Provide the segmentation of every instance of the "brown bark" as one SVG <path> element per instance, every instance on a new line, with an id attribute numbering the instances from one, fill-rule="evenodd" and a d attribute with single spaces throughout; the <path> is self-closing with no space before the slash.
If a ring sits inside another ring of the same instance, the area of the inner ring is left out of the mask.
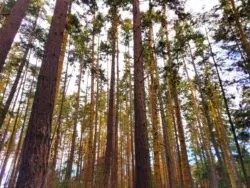
<path id="1" fill-rule="evenodd" d="M 110 82 L 109 101 L 108 115 L 107 124 L 107 136 L 106 149 L 105 156 L 104 177 L 104 187 L 106 188 L 110 187 L 110 180 L 112 172 L 113 156 L 113 149 L 115 134 L 114 135 L 115 117 L 114 109 L 115 105 L 115 98 L 114 94 L 115 90 L 115 70 L 116 50 L 116 46 L 118 27 L 118 22 L 117 7 L 113 7 L 112 12 L 112 21 L 113 25 L 112 30 L 112 37 L 113 35 L 112 42 L 112 55 L 111 76 Z"/>
<path id="2" fill-rule="evenodd" d="M 149 87 L 149 97 L 150 101 L 149 103 L 150 107 L 151 121 L 152 125 L 153 143 L 154 163 L 154 178 L 156 187 L 161 188 L 162 186 L 162 177 L 163 179 L 161 172 L 160 155 L 161 147 L 160 138 L 159 119 L 159 115 L 157 109 L 158 105 L 157 103 L 157 99 L 156 95 L 158 86 L 156 82 L 156 75 L 155 77 L 156 71 L 156 65 L 153 48 L 153 24 L 150 20 L 148 36 L 149 38 L 149 74 L 150 78 Z M 149 5 L 149 14 L 152 14 L 152 5 L 150 0 Z"/>
<path id="3" fill-rule="evenodd" d="M 147 188 L 152 187 L 151 180 L 151 172 L 150 165 L 149 148 L 146 117 L 145 95 L 144 78 L 144 68 L 142 55 L 143 51 L 142 45 L 141 26 L 141 17 L 139 0 L 133 0 L 133 20 L 134 42 L 134 98 L 135 120 L 135 151 L 136 181 L 136 187 L 140 187 Z"/>
<path id="4" fill-rule="evenodd" d="M 2 72 L 5 61 L 7 57 L 9 51 L 14 40 L 16 34 L 19 28 L 28 8 L 30 1 L 31 0 L 17 0 L 15 4 L 11 10 L 10 14 L 8 17 L 8 19 L 1 30 L 0 31 L 0 73 Z"/>
<path id="5" fill-rule="evenodd" d="M 215 121 L 215 128 L 218 136 L 218 140 L 221 146 L 225 162 L 227 169 L 231 182 L 233 188 L 239 187 L 241 183 L 239 181 L 236 170 L 236 167 L 233 161 L 233 158 L 231 152 L 229 148 L 229 141 L 227 137 L 227 131 L 224 126 L 221 118 L 221 114 L 219 113 L 218 112 L 218 108 L 215 103 L 216 103 L 216 99 L 211 99 L 210 106 L 213 117 Z M 215 94 L 213 97 L 217 97 Z"/>
<path id="6" fill-rule="evenodd" d="M 179 180 L 180 178 L 180 183 L 178 183 L 179 188 L 184 186 L 184 182 L 182 166 L 181 159 L 181 154 L 179 140 L 178 132 L 177 127 L 176 121 L 174 116 L 174 112 L 170 111 L 169 109 L 169 112 L 171 112 L 171 118 L 173 122 L 174 132 L 175 137 L 176 151 L 177 157 L 176 162 L 177 166 L 176 164 L 176 168 L 178 175 Z M 170 98 L 170 97 L 171 96 L 167 97 Z M 172 108 L 171 105 L 170 107 Z"/>
<path id="7" fill-rule="evenodd" d="M 1 111 L 0 120 L 0 130 L 3 124 L 9 109 L 9 108 L 14 96 L 23 71 L 25 64 L 28 64 L 27 60 L 29 55 L 32 44 L 32 43 L 34 40 L 34 34 L 36 27 L 39 14 L 40 10 L 40 8 L 38 8 L 36 15 L 36 16 L 35 20 L 31 29 L 32 30 L 31 33 L 30 37 L 29 37 L 27 46 L 24 52 L 24 54 L 17 71 L 17 75 L 16 76 L 9 95 L 4 106 L 4 108 L 2 112 Z"/>
<path id="8" fill-rule="evenodd" d="M 69 32 L 68 30 L 70 22 L 70 18 L 71 12 L 72 3 L 70 3 L 68 10 L 68 14 L 66 20 L 66 24 L 63 37 L 63 41 L 62 43 L 60 55 L 59 59 L 57 75 L 58 80 L 57 78 L 56 89 L 56 95 L 58 91 L 60 86 L 61 75 L 62 73 L 64 60 L 65 58 L 66 49 L 69 36 Z"/>
<path id="9" fill-rule="evenodd" d="M 21 164 L 18 178 L 17 183 L 17 188 L 30 187 L 42 187 L 46 180 L 46 176 L 48 172 L 48 165 L 50 142 L 51 126 L 53 110 L 55 98 L 56 88 L 57 72 L 58 64 L 63 36 L 63 32 L 65 27 L 66 19 L 67 12 L 69 4 L 69 0 L 57 0 L 56 3 L 54 15 L 52 19 L 51 27 L 49 33 L 44 55 L 38 80 L 36 93 L 34 99 L 34 101 L 26 135 L 23 146 L 24 150 L 22 156 Z"/>

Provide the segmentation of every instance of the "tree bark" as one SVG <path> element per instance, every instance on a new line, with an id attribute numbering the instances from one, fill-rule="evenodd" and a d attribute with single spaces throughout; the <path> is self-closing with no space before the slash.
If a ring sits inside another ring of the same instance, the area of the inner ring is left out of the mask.
<path id="1" fill-rule="evenodd" d="M 0 31 L 0 74 L 3 70 L 3 67 L 9 51 L 14 40 L 16 34 L 19 28 L 28 8 L 30 1 L 31 0 L 17 0 L 14 6 L 11 10 L 10 14 L 7 21 L 4 25 L 2 29 Z"/>
<path id="2" fill-rule="evenodd" d="M 110 82 L 109 101 L 108 115 L 107 124 L 107 135 L 106 150 L 105 155 L 104 176 L 104 187 L 107 188 L 111 187 L 110 186 L 111 175 L 112 173 L 113 158 L 114 152 L 113 154 L 113 149 L 115 134 L 114 135 L 115 117 L 115 103 L 115 93 L 115 71 L 116 51 L 116 40 L 117 36 L 118 22 L 117 7 L 113 7 L 112 12 L 112 21 L 113 25 L 112 30 L 112 55 L 111 76 Z"/>
<path id="3" fill-rule="evenodd" d="M 154 163 L 154 179 L 156 187 L 161 188 L 162 186 L 162 177 L 163 179 L 161 172 L 160 156 L 161 150 L 160 136 L 159 121 L 159 115 L 157 109 L 158 106 L 157 101 L 157 97 L 156 95 L 158 87 L 158 83 L 156 81 L 156 61 L 154 56 L 153 41 L 153 25 L 152 21 L 150 21 L 149 26 L 148 36 L 149 42 L 149 74 L 150 78 L 149 89 L 149 95 L 150 103 L 149 101 L 150 108 L 149 106 L 151 117 L 152 129 L 153 139 L 153 143 Z M 149 3 L 149 14 L 152 15 L 152 5 L 150 0 Z"/>
<path id="4" fill-rule="evenodd" d="M 26 135 L 23 146 L 24 150 L 22 155 L 22 159 L 21 163 L 20 170 L 17 182 L 17 188 L 30 187 L 42 187 L 46 181 L 46 176 L 48 172 L 48 165 L 50 142 L 51 126 L 53 110 L 54 106 L 56 89 L 57 71 L 62 41 L 63 41 L 63 34 L 66 22 L 66 17 L 69 4 L 70 0 L 57 0 L 56 3 L 54 15 L 52 19 L 51 27 L 49 33 L 48 37 L 48 41 L 45 48 L 44 58 L 42 62 L 41 69 L 39 75 L 36 93 L 34 99 L 34 101 Z"/>
<path id="5" fill-rule="evenodd" d="M 146 117 L 145 95 L 144 78 L 144 68 L 142 55 L 143 51 L 142 45 L 141 26 L 141 17 L 139 0 L 133 0 L 133 16 L 134 48 L 134 93 L 135 125 L 135 151 L 136 181 L 136 187 L 148 188 L 152 187 L 151 180 L 151 172 L 150 165 L 149 148 Z"/>

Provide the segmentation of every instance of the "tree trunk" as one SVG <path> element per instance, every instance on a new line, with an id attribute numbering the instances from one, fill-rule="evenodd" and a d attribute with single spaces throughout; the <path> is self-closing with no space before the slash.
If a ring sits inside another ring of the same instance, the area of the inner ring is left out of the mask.
<path id="1" fill-rule="evenodd" d="M 29 48 L 27 48 L 25 52 L 25 54 L 23 60 L 22 60 L 17 72 L 17 74 L 13 84 L 11 88 L 10 93 L 5 104 L 2 112 L 0 116 L 0 130 L 1 128 L 2 127 L 7 114 L 12 101 L 14 96 L 20 79 L 22 74 L 23 69 L 27 60 L 28 52 L 29 52 Z"/>
<path id="2" fill-rule="evenodd" d="M 11 150 L 13 149 L 13 145 L 15 141 L 15 137 L 17 130 L 18 123 L 18 119 L 20 114 L 20 111 L 22 111 L 21 106 L 24 93 L 24 88 L 27 75 L 27 71 L 25 75 L 24 77 L 25 77 L 22 83 L 21 82 L 22 86 L 22 89 L 21 96 L 17 110 L 16 115 L 12 132 L 10 136 L 8 145 L 7 146 L 7 150 L 5 154 L 3 155 L 5 156 L 4 159 L 2 167 L 1 165 L 0 178 L 0 185 L 2 181 L 2 179 L 3 179 L 6 168 L 7 163 L 11 154 Z"/>
<path id="3" fill-rule="evenodd" d="M 215 134 L 214 136 L 213 130 L 212 130 L 214 126 L 213 126 L 211 113 L 209 110 L 208 98 L 204 95 L 201 85 L 201 81 L 199 76 L 198 73 L 196 66 L 194 62 L 194 57 L 193 57 L 191 48 L 189 43 L 188 42 L 188 46 L 190 53 L 192 61 L 191 59 L 191 61 L 195 74 L 196 82 L 197 80 L 198 90 L 200 95 L 203 108 L 203 111 L 206 119 L 210 134 L 211 139 L 214 140 Z M 229 169 L 228 167 L 228 173 L 231 181 L 232 187 L 236 187 L 237 182 L 237 178 L 238 179 L 235 171 L 234 170 L 236 169 L 230 167 Z M 220 143 L 222 148 L 224 157 L 226 157 L 225 160 L 225 162 L 227 166 L 230 164 L 231 164 L 229 159 L 228 156 L 229 155 L 227 149 L 226 151 L 223 143 Z M 214 144 L 217 141 L 213 141 Z M 219 132 L 216 133 L 219 135 Z M 217 128 L 217 126 L 214 127 Z"/>
<path id="4" fill-rule="evenodd" d="M 116 66 L 117 70 L 116 71 L 117 76 L 116 77 L 116 102 L 115 115 L 115 119 L 113 131 L 113 136 L 114 134 L 113 141 L 113 152 L 112 169 L 112 173 L 111 178 L 112 176 L 111 183 L 111 187 L 117 187 L 118 185 L 118 137 L 119 113 L 120 106 L 119 93 L 119 52 L 118 33 L 118 29 L 116 29 L 116 55 L 116 64 L 117 62 Z M 118 22 L 118 19 L 116 19 L 114 20 Z M 118 24 L 116 24 L 114 25 L 118 27 Z M 116 16 L 117 18 L 117 15 Z"/>
<path id="5" fill-rule="evenodd" d="M 63 88 L 62 97 L 60 103 L 60 108 L 58 118 L 57 120 L 56 135 L 54 149 L 52 163 L 52 169 L 56 170 L 56 166 L 57 160 L 58 150 L 61 137 L 61 126 L 62 116 L 64 104 L 65 99 L 66 95 L 66 86 L 68 79 L 68 73 L 69 59 L 67 62 L 65 75 L 64 79 Z M 54 139 L 52 135 L 52 137 L 52 142 Z"/>
<path id="6" fill-rule="evenodd" d="M 211 151 L 208 149 L 209 145 L 210 145 L 206 135 L 204 135 L 205 131 L 203 130 L 206 128 L 202 127 L 200 119 L 199 114 L 201 114 L 199 107 L 196 101 L 197 101 L 195 96 L 194 87 L 189 75 L 186 65 L 185 61 L 183 58 L 185 73 L 186 71 L 187 78 L 190 85 L 191 97 L 192 102 L 194 110 L 195 115 L 197 120 L 198 126 L 199 130 L 200 128 L 200 133 L 202 140 L 202 146 L 203 146 L 207 157 L 208 163 L 206 166 L 207 166 L 209 173 L 209 186 L 214 188 L 218 187 L 218 181 L 216 172 L 214 164 L 214 161 L 212 157 L 212 153 L 208 152 Z"/>
<path id="7" fill-rule="evenodd" d="M 99 110 L 98 111 L 99 105 L 99 86 L 100 88 L 99 82 L 100 78 L 99 77 L 100 75 L 98 74 L 100 69 L 99 64 L 100 47 L 99 42 L 99 38 L 101 37 L 98 37 L 98 48 L 97 59 L 96 72 L 97 70 L 96 79 L 97 79 L 96 84 L 96 100 L 95 109 L 95 114 L 94 131 L 94 135 L 93 154 L 92 152 L 93 158 L 92 168 L 93 176 L 93 187 L 95 187 L 95 176 L 96 178 L 95 169 L 96 158 L 97 142 L 97 138 L 98 134 L 97 132 L 98 126 Z"/>
<path id="8" fill-rule="evenodd" d="M 148 188 L 152 187 L 151 180 L 151 175 L 150 162 L 149 151 L 148 134 L 147 130 L 146 111 L 145 101 L 144 72 L 144 68 L 142 54 L 143 50 L 142 46 L 141 25 L 141 17 L 139 0 L 133 0 L 133 15 L 134 47 L 134 93 L 135 125 L 135 151 L 136 181 L 136 187 Z"/>
<path id="9" fill-rule="evenodd" d="M 149 26 L 149 31 L 148 35 L 149 39 L 149 74 L 150 78 L 149 89 L 149 94 L 150 104 L 149 102 L 150 107 L 151 121 L 152 125 L 153 143 L 154 163 L 154 176 L 155 184 L 157 188 L 161 188 L 162 186 L 162 178 L 160 160 L 160 152 L 162 148 L 161 147 L 160 138 L 159 119 L 159 115 L 157 109 L 158 105 L 157 104 L 157 99 L 156 95 L 158 86 L 156 82 L 155 73 L 156 75 L 156 65 L 153 48 L 153 24 L 151 20 Z M 150 0 L 149 2 L 149 13 L 151 16 L 152 12 L 152 5 Z"/>
<path id="10" fill-rule="evenodd" d="M 114 135 L 115 117 L 114 109 L 115 105 L 114 103 L 115 101 L 114 97 L 115 87 L 115 70 L 116 50 L 116 46 L 118 27 L 118 22 L 117 7 L 113 7 L 112 12 L 112 19 L 113 24 L 112 31 L 112 55 L 111 76 L 110 82 L 109 101 L 108 115 L 107 124 L 107 136 L 106 149 L 105 156 L 104 177 L 104 186 L 105 188 L 109 188 L 110 186 L 110 180 L 112 180 L 111 176 L 112 172 L 113 158 L 114 152 L 113 154 L 113 149 L 115 134 Z"/>
<path id="11" fill-rule="evenodd" d="M 93 157 L 93 142 L 94 118 L 95 118 L 94 115 L 95 115 L 94 111 L 95 101 L 94 97 L 95 73 L 95 53 L 95 35 L 93 32 L 92 37 L 92 42 L 91 67 L 91 94 L 90 99 L 91 97 L 90 106 L 90 118 L 89 135 L 88 146 L 87 163 L 85 176 L 86 178 L 86 188 L 92 188 L 93 186 L 93 173 L 92 169 Z M 94 15 L 93 20 L 95 20 L 95 12 Z"/>
<path id="12" fill-rule="evenodd" d="M 163 7 L 164 13 L 164 17 L 163 22 L 162 24 L 165 30 L 166 38 L 167 53 L 168 59 L 169 76 L 168 83 L 170 92 L 170 96 L 173 101 L 175 114 L 176 116 L 176 122 L 178 130 L 181 152 L 182 169 L 183 173 L 183 178 L 184 186 L 187 188 L 192 187 L 192 179 L 191 172 L 188 160 L 186 144 L 184 133 L 180 106 L 178 97 L 177 86 L 177 71 L 173 63 L 173 58 L 172 58 L 170 42 L 169 38 L 168 27 L 168 23 L 165 8 Z"/>
<path id="13" fill-rule="evenodd" d="M 73 164 L 74 162 L 75 148 L 76 146 L 77 130 L 78 117 L 79 109 L 80 97 L 81 89 L 81 85 L 83 69 L 83 62 L 80 63 L 78 82 L 78 89 L 76 98 L 76 102 L 74 118 L 73 131 L 71 142 L 71 146 L 69 158 L 68 160 L 66 173 L 65 178 L 66 184 L 68 184 L 71 178 Z M 81 60 L 84 61 L 84 59 Z"/>
<path id="14" fill-rule="evenodd" d="M 37 88 L 30 118 L 26 135 L 23 146 L 24 148 L 19 174 L 17 182 L 17 188 L 30 187 L 42 187 L 46 181 L 46 177 L 48 170 L 48 165 L 50 142 L 51 126 L 55 97 L 56 89 L 57 71 L 62 41 L 63 41 L 63 32 L 65 27 L 66 19 L 67 12 L 69 4 L 69 0 L 57 0 L 56 3 L 54 17 L 53 15 L 51 26 L 48 37 L 48 41 L 45 48 L 44 58 L 41 67 L 38 80 Z"/>
<path id="15" fill-rule="evenodd" d="M 23 136 L 25 132 L 26 131 L 24 131 L 27 119 L 32 97 L 32 92 L 34 83 L 34 76 L 32 80 L 28 96 L 27 97 L 28 99 L 23 120 L 21 131 L 19 136 L 19 140 L 17 146 L 17 148 L 15 152 L 13 164 L 14 164 L 13 167 L 11 174 L 10 179 L 8 186 L 10 188 L 14 188 L 15 186 L 16 179 L 20 164 L 21 154 L 21 147 Z M 19 154 L 19 159 L 18 157 Z"/>
<path id="16" fill-rule="evenodd" d="M 31 0 L 17 0 L 14 6 L 11 10 L 10 14 L 7 21 L 4 25 L 2 29 L 0 31 L 0 74 L 3 70 L 3 67 L 9 51 L 14 40 L 16 34 L 19 28 L 28 8 L 30 1 Z"/>

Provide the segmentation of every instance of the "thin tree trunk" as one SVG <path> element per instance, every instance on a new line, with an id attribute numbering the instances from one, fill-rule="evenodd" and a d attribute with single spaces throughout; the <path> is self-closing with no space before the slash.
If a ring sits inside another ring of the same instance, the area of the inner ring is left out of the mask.
<path id="1" fill-rule="evenodd" d="M 98 124 L 98 120 L 99 116 L 98 118 L 99 112 L 98 114 L 99 110 L 98 112 L 99 104 L 99 79 L 100 81 L 99 75 L 98 73 L 100 68 L 99 65 L 99 55 L 100 51 L 99 38 L 101 37 L 98 37 L 98 48 L 97 59 L 96 72 L 97 70 L 96 79 L 97 79 L 96 84 L 96 95 L 95 99 L 96 97 L 95 112 L 95 116 L 94 131 L 93 154 L 92 152 L 93 156 L 92 170 L 93 174 L 93 187 L 95 187 L 95 176 L 96 178 L 95 171 L 96 156 L 96 152 L 97 146 L 96 148 L 97 142 L 97 134 Z"/>
<path id="2" fill-rule="evenodd" d="M 61 137 L 61 132 L 62 116 L 64 104 L 65 99 L 66 95 L 66 86 L 68 79 L 68 74 L 69 60 L 69 56 L 68 54 L 68 59 L 67 61 L 65 75 L 64 79 L 63 88 L 62 97 L 60 103 L 60 108 L 58 118 L 57 120 L 56 135 L 54 149 L 53 157 L 52 162 L 52 169 L 56 170 L 56 166 L 57 160 L 58 150 Z M 52 142 L 54 139 L 52 135 Z M 70 47 L 70 44 L 69 45 Z"/>
<path id="3" fill-rule="evenodd" d="M 21 82 L 22 87 L 21 98 L 19 102 L 18 108 L 16 114 L 16 115 L 12 132 L 10 136 L 9 142 L 8 144 L 6 153 L 3 155 L 5 156 L 4 159 L 2 167 L 1 165 L 0 180 L 0 185 L 2 181 L 2 179 L 3 179 L 6 168 L 7 163 L 11 154 L 11 150 L 13 149 L 13 145 L 15 141 L 15 137 L 17 130 L 18 123 L 18 119 L 20 114 L 20 111 L 24 110 L 22 108 L 21 110 L 23 96 L 24 94 L 24 88 L 25 84 L 24 84 L 26 80 L 27 72 L 26 73 L 24 77 L 26 78 L 24 78 L 22 84 Z"/>
<path id="4" fill-rule="evenodd" d="M 162 128 L 164 140 L 165 154 L 167 165 L 168 183 L 168 187 L 171 188 L 177 187 L 177 175 L 175 172 L 176 166 L 175 168 L 175 163 L 173 158 L 173 154 L 171 150 L 170 141 L 168 132 L 170 128 L 166 120 L 166 117 L 164 109 L 163 102 L 161 94 L 159 87 L 160 85 L 158 75 L 157 75 L 158 89 L 158 97 L 160 109 L 162 124 Z M 158 74 L 158 70 L 157 73 L 155 73 Z"/>
<path id="5" fill-rule="evenodd" d="M 166 40 L 167 51 L 168 61 L 168 65 L 170 72 L 168 82 L 170 93 L 171 98 L 173 101 L 175 114 L 176 116 L 176 122 L 178 130 L 181 152 L 182 169 L 183 173 L 183 180 L 185 188 L 193 187 L 192 186 L 192 179 L 191 172 L 188 160 L 186 144 L 184 133 L 184 130 L 182 120 L 181 111 L 178 97 L 177 86 L 177 75 L 178 73 L 173 63 L 173 60 L 171 52 L 171 47 L 169 38 L 168 27 L 168 23 L 165 8 L 163 7 L 164 13 L 164 17 L 163 22 L 162 24 L 165 30 Z"/>
<path id="6" fill-rule="evenodd" d="M 92 51 L 91 74 L 91 93 L 90 112 L 90 122 L 88 146 L 87 162 L 86 173 L 85 178 L 86 176 L 86 187 L 88 188 L 92 188 L 93 184 L 93 173 L 92 169 L 93 157 L 93 142 L 94 118 L 94 105 L 95 101 L 94 96 L 94 88 L 95 70 L 96 72 L 95 68 L 94 49 L 95 34 L 93 34 L 92 37 Z M 95 15 L 94 18 L 95 20 Z"/>
<path id="7" fill-rule="evenodd" d="M 83 69 L 83 61 L 82 63 L 81 61 L 80 66 L 78 81 L 78 89 L 76 99 L 76 104 L 74 117 L 73 132 L 71 141 L 71 146 L 70 153 L 67 165 L 66 173 L 65 178 L 66 184 L 68 184 L 68 180 L 69 182 L 71 177 L 72 171 L 72 169 L 74 161 L 75 149 L 76 146 L 77 130 L 78 117 L 79 109 L 80 97 L 81 89 L 81 85 Z M 84 58 L 81 60 L 84 61 Z"/>
<path id="8" fill-rule="evenodd" d="M 24 81 L 25 75 L 23 75 L 21 79 L 21 82 L 20 82 L 18 87 L 16 96 L 15 97 L 11 111 L 15 111 L 14 110 L 16 106 L 17 101 L 19 96 L 20 90 L 21 92 L 22 85 Z M 12 118 L 10 117 L 9 116 L 8 123 L 6 123 L 6 124 L 3 137 L 1 140 L 0 145 L 0 151 L 2 151 L 5 140 L 8 132 L 10 123 Z"/>
<path id="9" fill-rule="evenodd" d="M 28 115 L 28 113 L 30 106 L 32 96 L 32 92 L 34 83 L 34 76 L 32 80 L 28 96 L 27 95 L 28 100 L 27 103 L 23 120 L 21 131 L 19 137 L 19 139 L 16 151 L 15 150 L 14 160 L 13 164 L 14 164 L 10 178 L 10 180 L 8 186 L 10 188 L 14 188 L 15 186 L 16 179 L 18 170 L 20 165 L 21 153 L 21 146 L 23 138 L 25 131 L 24 131 Z M 19 159 L 18 157 L 19 154 Z"/>
<path id="10" fill-rule="evenodd" d="M 109 101 L 108 115 L 107 124 L 107 136 L 106 149 L 105 156 L 104 177 L 104 186 L 105 188 L 109 188 L 110 186 L 110 180 L 112 180 L 111 176 L 112 172 L 113 156 L 114 155 L 113 150 L 113 140 L 115 137 L 114 131 L 115 121 L 115 113 L 114 109 L 115 105 L 115 98 L 114 94 L 115 90 L 115 70 L 116 50 L 116 46 L 118 27 L 118 22 L 117 7 L 113 7 L 112 12 L 112 23 L 113 21 L 112 34 L 113 38 L 112 39 L 112 55 L 111 76 L 110 82 Z"/>
<path id="11" fill-rule="evenodd" d="M 51 124 L 55 98 L 56 89 L 57 71 L 62 41 L 63 41 L 63 32 L 65 27 L 66 19 L 67 12 L 70 0 L 57 0 L 51 26 L 48 37 L 48 41 L 45 48 L 44 58 L 42 63 L 41 68 L 39 75 L 36 93 L 34 99 L 32 110 L 24 143 L 24 150 L 22 155 L 22 159 L 21 163 L 20 170 L 17 182 L 17 188 L 30 187 L 43 187 L 46 183 L 46 178 L 48 171 L 48 164 L 50 144 Z"/>
<path id="12" fill-rule="evenodd" d="M 208 164 L 207 167 L 209 171 L 209 186 L 212 187 L 218 187 L 218 181 L 214 165 L 214 160 L 212 159 L 212 155 L 209 151 L 208 147 L 209 145 L 209 141 L 206 136 L 206 135 L 203 134 L 204 130 L 204 129 L 201 124 L 200 117 L 197 115 L 201 114 L 201 113 L 197 104 L 195 96 L 194 87 L 190 78 L 189 75 L 186 65 L 185 61 L 183 58 L 184 63 L 184 67 L 187 77 L 188 81 L 190 85 L 191 97 L 192 103 L 194 107 L 195 115 L 197 120 L 198 126 L 201 132 L 202 142 L 203 140 L 202 144 L 205 150 L 206 155 L 208 160 Z"/>
<path id="13" fill-rule="evenodd" d="M 25 54 L 23 60 L 22 60 L 17 72 L 17 74 L 14 82 L 10 91 L 10 93 L 4 106 L 4 108 L 0 116 L 0 130 L 1 128 L 2 127 L 7 114 L 10 106 L 15 94 L 20 78 L 22 74 L 23 68 L 24 67 L 26 63 L 29 50 L 29 48 L 27 48 L 25 52 Z"/>
<path id="14" fill-rule="evenodd" d="M 117 74 L 116 79 L 116 102 L 115 115 L 115 119 L 113 131 L 113 136 L 114 134 L 113 141 L 113 149 L 112 172 L 111 178 L 112 177 L 111 183 L 111 187 L 117 187 L 118 185 L 118 137 L 119 113 L 120 106 L 119 93 L 119 52 L 118 33 L 118 29 L 116 29 L 116 58 L 116 69 L 117 67 L 116 74 Z M 118 23 L 116 26 L 118 27 Z M 117 21 L 119 20 L 114 20 Z"/>
<path id="15" fill-rule="evenodd" d="M 157 110 L 157 105 L 158 107 L 157 100 L 157 96 L 156 96 L 158 85 L 157 85 L 155 76 L 156 72 L 155 67 L 156 69 L 156 64 L 153 49 L 153 24 L 151 20 L 149 26 L 149 31 L 148 35 L 149 39 L 149 54 L 150 58 L 149 67 L 149 74 L 150 78 L 149 89 L 150 107 L 151 119 L 152 126 L 153 142 L 154 164 L 154 175 L 155 183 L 156 187 L 161 188 L 162 186 L 161 181 L 162 183 L 162 178 L 160 160 L 160 150 L 163 149 L 159 146 L 161 146 L 160 139 L 159 118 Z M 152 11 L 153 7 L 151 6 L 153 6 L 149 0 L 149 14 L 152 15 Z"/>
<path id="16" fill-rule="evenodd" d="M 208 100 L 204 94 L 201 86 L 201 82 L 196 66 L 194 62 L 194 58 L 192 54 L 191 48 L 189 43 L 188 42 L 188 47 L 190 52 L 191 58 L 192 59 L 191 62 L 194 69 L 195 75 L 197 82 L 198 88 L 202 102 L 202 104 L 206 120 L 209 128 L 210 136 L 213 140 L 214 134 L 212 130 L 213 125 L 211 117 L 211 112 L 210 114 Z M 228 173 L 231 181 L 232 187 L 236 187 L 238 179 L 235 169 L 236 168 L 230 168 L 233 166 L 230 166 L 229 170 L 228 168 Z M 232 164 L 229 158 L 228 157 L 228 152 L 226 151 L 224 146 L 222 142 L 221 144 L 222 148 L 225 159 L 225 162 L 227 166 L 230 164 Z M 215 127 L 216 129 L 216 126 Z"/>
<path id="17" fill-rule="evenodd" d="M 130 111 L 130 128 L 131 146 L 131 156 L 132 154 L 131 161 L 132 159 L 131 163 L 132 179 L 131 177 L 132 183 L 132 188 L 135 188 L 136 184 L 135 183 L 135 160 L 134 143 L 134 111 L 134 104 L 133 102 L 134 100 L 132 84 L 132 75 L 131 64 L 130 60 L 128 61 L 129 65 L 129 93 Z M 129 53 L 129 44 L 128 46 L 128 55 Z M 130 58 L 130 55 L 129 56 Z"/>

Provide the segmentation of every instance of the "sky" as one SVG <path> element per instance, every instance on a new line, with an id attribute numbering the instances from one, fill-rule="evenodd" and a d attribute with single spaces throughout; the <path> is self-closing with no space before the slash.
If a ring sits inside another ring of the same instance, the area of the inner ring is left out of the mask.
<path id="1" fill-rule="evenodd" d="M 186 4 L 187 6 L 187 10 L 190 10 L 192 12 L 199 12 L 203 11 L 203 7 L 205 11 L 210 10 L 213 6 L 218 4 L 218 0 L 187 0 Z"/>

